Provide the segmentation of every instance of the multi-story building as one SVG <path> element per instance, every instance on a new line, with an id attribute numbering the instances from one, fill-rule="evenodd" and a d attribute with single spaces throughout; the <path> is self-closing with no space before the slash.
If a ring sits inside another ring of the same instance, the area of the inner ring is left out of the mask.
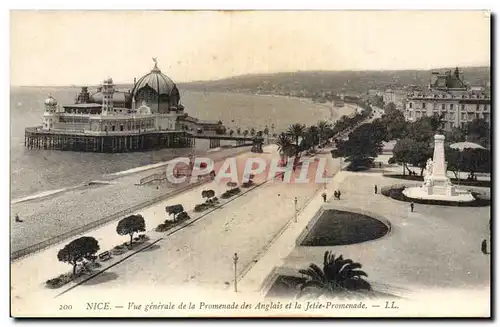
<path id="1" fill-rule="evenodd" d="M 454 72 L 448 71 L 443 74 L 433 71 L 428 90 L 423 92 L 419 91 L 413 92 L 408 95 L 405 111 L 405 118 L 409 121 L 414 121 L 424 116 L 431 116 L 435 114 L 443 115 L 444 128 L 448 130 L 454 127 L 463 127 L 476 118 L 482 118 L 486 121 L 491 124 L 491 99 L 490 94 L 481 89 L 467 87 L 457 67 Z"/>
<path id="2" fill-rule="evenodd" d="M 388 89 L 384 92 L 383 96 L 383 100 L 385 104 L 391 103 L 391 102 L 395 104 L 397 109 L 404 110 L 408 92 L 406 90 L 392 89 Z"/>

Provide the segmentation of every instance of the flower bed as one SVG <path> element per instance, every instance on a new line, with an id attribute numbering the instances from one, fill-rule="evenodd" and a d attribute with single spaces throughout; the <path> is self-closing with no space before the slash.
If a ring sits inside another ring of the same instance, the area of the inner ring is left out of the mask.
<path id="1" fill-rule="evenodd" d="M 178 214 L 178 215 L 175 220 L 165 220 L 163 224 L 158 225 L 155 229 L 156 232 L 165 232 L 169 230 L 183 222 L 190 219 L 190 216 L 186 213 L 188 212 L 183 211 L 182 213 Z"/>
<path id="2" fill-rule="evenodd" d="M 491 187 L 491 181 L 485 180 L 471 180 L 451 178 L 451 182 L 456 185 L 458 184 L 463 186 L 484 187 Z M 421 175 L 414 176 L 398 174 L 385 174 L 384 176 L 386 177 L 400 179 L 416 181 L 423 181 L 424 179 Z"/>
<path id="3" fill-rule="evenodd" d="M 97 272 L 99 268 L 103 268 L 103 264 L 96 261 L 98 257 L 94 256 L 91 261 L 86 260 L 81 264 L 79 269 L 77 269 L 77 272 L 74 276 L 71 272 L 59 275 L 58 277 L 53 278 L 46 281 L 46 287 L 53 289 L 59 288 L 67 284 L 72 281 L 74 281 L 83 276 L 91 275 Z M 131 248 L 128 242 L 122 244 L 114 247 L 113 249 L 109 251 L 111 255 L 107 258 L 100 261 L 106 261 L 112 258 L 112 256 L 118 256 L 123 254 L 134 247 L 145 242 L 150 239 L 148 235 L 142 234 L 134 238 L 134 241 Z M 108 252 L 107 250 L 102 252 Z"/>
<path id="4" fill-rule="evenodd" d="M 489 206 L 491 203 L 491 198 L 487 195 L 479 192 L 471 191 L 471 193 L 475 200 L 466 202 L 437 200 L 424 199 L 410 198 L 404 195 L 403 192 L 406 187 L 410 187 L 407 185 L 393 185 L 380 188 L 383 195 L 399 201 L 410 202 L 421 204 L 432 205 L 450 206 L 467 207 L 480 207 Z"/>
<path id="5" fill-rule="evenodd" d="M 241 193 L 241 189 L 238 187 L 231 189 L 223 193 L 221 196 L 222 199 L 227 199 L 231 197 L 240 193 Z"/>

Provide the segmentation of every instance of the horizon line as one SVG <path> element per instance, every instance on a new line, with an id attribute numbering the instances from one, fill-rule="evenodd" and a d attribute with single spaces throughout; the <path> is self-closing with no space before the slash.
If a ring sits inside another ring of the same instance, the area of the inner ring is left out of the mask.
<path id="1" fill-rule="evenodd" d="M 202 80 L 198 80 L 175 82 L 175 84 L 187 84 L 204 83 L 221 81 L 236 78 L 252 76 L 267 75 L 290 74 L 294 73 L 333 72 L 384 72 L 407 71 L 426 71 L 450 69 L 451 68 L 456 67 L 464 69 L 473 68 L 487 68 L 491 69 L 491 64 L 481 64 L 479 65 L 472 65 L 462 66 L 458 65 L 450 66 L 444 66 L 437 68 L 425 68 L 427 69 L 419 68 L 395 69 L 360 69 L 338 70 L 302 70 L 288 71 L 253 73 L 242 74 L 229 76 L 216 79 Z M 90 87 L 102 85 L 98 83 L 92 84 L 81 83 L 83 84 L 56 84 L 34 85 L 30 85 L 10 84 L 10 87 L 81 87 L 85 86 Z M 133 85 L 133 82 L 114 82 L 114 85 Z"/>

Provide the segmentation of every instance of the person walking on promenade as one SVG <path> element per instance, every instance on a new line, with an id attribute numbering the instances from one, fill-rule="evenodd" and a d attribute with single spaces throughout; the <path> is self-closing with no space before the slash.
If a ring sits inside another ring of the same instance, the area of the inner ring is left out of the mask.
<path id="1" fill-rule="evenodd" d="M 483 253 L 484 254 L 490 254 L 487 250 L 487 241 L 488 240 L 484 239 L 481 244 L 481 250 Z"/>
<path id="2" fill-rule="evenodd" d="M 410 204 L 411 212 L 414 212 L 414 204 L 412 201 Z"/>
<path id="3" fill-rule="evenodd" d="M 322 195 L 324 202 L 326 202 L 327 196 L 326 192 L 323 192 Z"/>
<path id="4" fill-rule="evenodd" d="M 338 192 L 336 189 L 334 192 L 334 198 L 337 199 L 338 199 Z"/>
<path id="5" fill-rule="evenodd" d="M 18 222 L 23 222 L 23 219 L 22 221 L 17 213 L 15 215 L 15 221 Z"/>
<path id="6" fill-rule="evenodd" d="M 377 194 L 378 190 L 378 188 L 376 184 L 374 187 L 374 193 Z"/>
<path id="7" fill-rule="evenodd" d="M 340 200 L 341 194 L 340 190 L 336 191 L 339 193 L 337 193 L 338 195 L 338 200 Z"/>

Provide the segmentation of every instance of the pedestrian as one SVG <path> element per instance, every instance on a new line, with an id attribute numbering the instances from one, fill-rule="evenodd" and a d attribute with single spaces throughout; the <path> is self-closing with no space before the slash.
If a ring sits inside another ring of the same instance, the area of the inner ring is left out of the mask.
<path id="1" fill-rule="evenodd" d="M 15 215 L 15 221 L 18 222 L 23 222 L 23 219 L 22 221 L 17 213 Z"/>
<path id="2" fill-rule="evenodd" d="M 374 187 L 374 193 L 377 194 L 378 190 L 378 188 L 376 184 Z"/>
<path id="3" fill-rule="evenodd" d="M 336 189 L 334 192 L 334 198 L 337 199 L 338 199 L 338 192 Z"/>
<path id="4" fill-rule="evenodd" d="M 338 190 L 338 200 L 340 200 L 341 194 L 340 190 Z"/>
<path id="5" fill-rule="evenodd" d="M 327 196 L 326 192 L 323 192 L 322 195 L 324 202 L 326 202 Z"/>
<path id="6" fill-rule="evenodd" d="M 483 253 L 484 254 L 489 254 L 487 250 L 487 243 L 486 239 L 484 239 L 481 244 L 481 250 Z"/>
<path id="7" fill-rule="evenodd" d="M 412 201 L 410 204 L 411 212 L 414 212 L 414 204 Z"/>

